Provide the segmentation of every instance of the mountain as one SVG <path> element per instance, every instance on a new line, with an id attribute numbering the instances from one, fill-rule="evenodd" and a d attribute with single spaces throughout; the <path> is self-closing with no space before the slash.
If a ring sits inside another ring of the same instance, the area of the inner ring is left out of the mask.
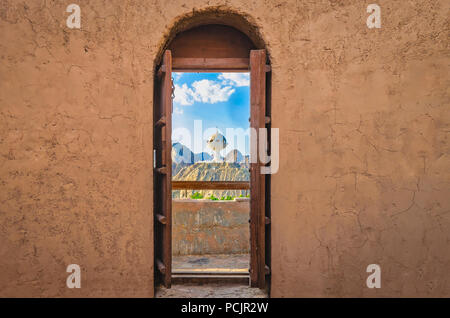
<path id="1" fill-rule="evenodd" d="M 244 157 L 240 151 L 236 149 L 235 149 L 231 151 L 226 155 L 225 160 L 226 162 L 237 163 L 243 163 L 244 161 Z"/>
<path id="2" fill-rule="evenodd" d="M 213 160 L 213 156 L 206 152 L 197 153 L 193 153 L 188 147 L 178 142 L 172 143 L 172 162 L 177 164 L 181 163 L 192 164 L 198 162 L 208 162 Z M 229 152 L 225 157 L 225 162 L 236 163 L 244 163 L 247 156 L 244 157 L 240 151 L 236 149 Z"/>
<path id="3" fill-rule="evenodd" d="M 189 164 L 194 162 L 194 155 L 192 151 L 187 147 L 177 142 L 172 144 L 172 162 L 177 164 L 180 163 L 189 163 Z"/>
<path id="4" fill-rule="evenodd" d="M 177 164 L 182 163 L 191 164 L 196 162 L 205 161 L 210 161 L 212 160 L 212 156 L 206 152 L 197 153 L 193 153 L 189 148 L 180 143 L 177 142 L 172 144 L 172 162 Z"/>
<path id="5" fill-rule="evenodd" d="M 198 162 L 191 165 L 183 165 L 181 169 L 172 177 L 172 180 L 177 181 L 244 181 L 248 181 L 250 176 L 249 170 L 244 165 L 235 163 Z"/>
<path id="6" fill-rule="evenodd" d="M 202 152 L 200 153 L 194 154 L 194 162 L 209 161 L 210 161 L 214 158 L 211 155 L 206 152 Z"/>
<path id="7" fill-rule="evenodd" d="M 176 165 L 176 170 L 173 170 L 173 175 L 172 180 L 175 181 L 250 181 L 250 175 L 247 165 L 236 163 L 228 163 L 198 162 L 190 165 L 180 164 Z M 193 190 L 176 190 L 172 191 L 172 198 L 189 198 L 192 193 L 199 192 L 204 195 L 205 198 L 213 194 L 216 197 L 220 198 L 227 195 L 236 196 L 249 194 L 249 191 L 245 190 L 201 190 L 197 191 Z M 174 171 L 177 171 L 176 175 Z"/>
<path id="8" fill-rule="evenodd" d="M 243 156 L 241 152 L 235 149 L 229 152 L 225 158 L 225 162 L 221 163 L 211 162 L 213 158 L 210 154 L 203 152 L 195 154 L 187 147 L 177 142 L 172 144 L 172 180 L 177 181 L 249 181 L 250 176 L 248 162 L 247 158 Z M 234 196 L 245 195 L 249 194 L 249 191 L 241 190 L 202 190 L 198 191 L 192 190 L 174 190 L 172 193 L 173 198 L 189 198 L 192 193 L 199 192 L 206 197 L 213 195 L 218 198 L 229 195 Z"/>

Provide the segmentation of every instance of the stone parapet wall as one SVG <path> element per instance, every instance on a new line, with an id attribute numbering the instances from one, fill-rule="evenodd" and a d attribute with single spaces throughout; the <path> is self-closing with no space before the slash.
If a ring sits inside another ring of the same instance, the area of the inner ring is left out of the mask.
<path id="1" fill-rule="evenodd" d="M 250 209 L 249 200 L 229 201 L 222 201 L 182 199 L 174 199 L 172 205 L 173 221 L 173 225 L 172 229 L 173 233 L 172 250 L 173 255 L 188 255 L 192 254 L 196 255 L 207 254 L 234 254 L 249 253 L 249 215 Z"/>

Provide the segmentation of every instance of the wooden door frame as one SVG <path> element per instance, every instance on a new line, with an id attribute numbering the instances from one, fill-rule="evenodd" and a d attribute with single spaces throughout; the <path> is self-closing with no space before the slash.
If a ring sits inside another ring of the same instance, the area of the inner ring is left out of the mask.
<path id="1" fill-rule="evenodd" d="M 250 126 L 257 129 L 266 127 L 271 121 L 266 110 L 267 100 L 266 72 L 270 72 L 270 65 L 266 64 L 266 50 L 250 50 L 250 58 L 183 58 L 179 57 L 171 59 L 171 72 L 249 72 L 251 85 L 250 90 Z M 251 178 L 250 186 L 241 184 L 230 184 L 226 186 L 250 188 L 250 234 L 251 238 L 250 284 L 253 287 L 266 288 L 266 277 L 270 272 L 267 262 L 271 258 L 266 253 L 267 244 L 266 227 L 270 227 L 270 205 L 266 207 L 266 202 L 269 202 L 270 193 L 265 186 L 268 176 L 260 173 L 261 163 L 250 163 Z M 186 188 L 198 187 L 218 189 L 224 186 L 210 182 L 175 182 L 175 188 Z M 166 287 L 170 287 L 171 264 L 168 266 L 159 262 L 155 257 L 156 270 L 160 271 L 165 277 L 164 283 Z M 155 222 L 164 223 L 171 236 L 172 217 L 158 214 L 155 210 Z M 163 63 L 157 70 L 158 77 L 166 70 Z M 166 171 L 168 179 L 172 180 L 171 165 Z M 165 199 L 172 201 L 171 190 L 170 197 Z M 171 118 L 165 121 L 171 124 Z M 163 255 L 169 250 L 168 246 Z M 155 121 L 155 129 L 158 121 Z M 157 248 L 158 242 L 154 242 Z"/>
<path id="2" fill-rule="evenodd" d="M 154 248 L 155 282 L 160 279 L 166 287 L 171 288 L 172 228 L 172 215 L 171 211 L 172 207 L 172 162 L 171 158 L 172 144 L 171 137 L 172 123 L 172 60 L 171 51 L 167 49 L 164 53 L 162 64 L 158 69 L 155 80 L 154 128 L 154 164 L 154 173 L 153 178 L 154 184 L 153 195 L 154 231 Z"/>
<path id="3" fill-rule="evenodd" d="M 252 154 L 257 158 L 250 163 L 250 182 L 251 186 L 250 195 L 251 200 L 250 205 L 250 217 L 251 221 L 250 226 L 251 235 L 250 266 L 250 285 L 253 287 L 265 288 L 266 284 L 266 277 L 269 273 L 269 268 L 266 262 L 266 227 L 270 226 L 268 220 L 270 220 L 267 215 L 266 208 L 267 193 L 266 192 L 266 175 L 261 173 L 262 164 L 258 159 L 260 145 L 261 147 L 259 128 L 265 128 L 270 122 L 270 118 L 267 113 L 266 102 L 266 73 L 271 69 L 266 63 L 266 50 L 250 50 L 250 127 L 256 130 L 255 142 L 256 154 Z M 267 144 L 270 141 L 266 140 Z"/>

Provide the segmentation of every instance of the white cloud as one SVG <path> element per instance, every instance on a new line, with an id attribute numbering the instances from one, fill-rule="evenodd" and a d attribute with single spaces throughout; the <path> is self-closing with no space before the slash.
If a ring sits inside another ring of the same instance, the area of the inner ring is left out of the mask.
<path id="1" fill-rule="evenodd" d="M 249 74 L 247 73 L 223 73 L 218 76 L 218 79 L 222 80 L 222 84 L 225 85 L 230 85 L 240 87 L 244 86 L 248 86 L 250 85 L 250 81 Z"/>
<path id="2" fill-rule="evenodd" d="M 172 74 L 174 79 L 177 81 L 177 80 L 181 79 L 181 78 L 183 74 L 184 73 L 177 72 L 173 72 Z"/>
<path id="3" fill-rule="evenodd" d="M 214 104 L 215 103 L 228 101 L 229 97 L 236 91 L 230 86 L 222 86 L 222 84 L 218 82 L 204 79 L 205 80 L 196 81 L 192 83 L 192 88 L 188 87 L 186 83 L 181 86 L 175 83 L 175 95 L 174 102 L 184 106 L 191 105 L 196 101 L 198 102 L 209 103 Z"/>
<path id="4" fill-rule="evenodd" d="M 222 87 L 220 83 L 210 80 L 203 80 L 197 81 L 192 84 L 194 91 L 194 96 L 193 96 L 196 101 L 200 101 L 204 103 L 209 103 L 214 104 L 214 103 L 227 101 L 232 94 L 236 91 L 230 86 L 226 86 Z"/>
<path id="5" fill-rule="evenodd" d="M 181 87 L 177 84 L 175 84 L 175 89 L 174 93 L 175 97 L 174 98 L 174 102 L 184 106 L 191 105 L 194 103 L 194 97 L 193 99 L 194 92 L 185 84 L 184 83 Z"/>
<path id="6" fill-rule="evenodd" d="M 181 115 L 182 113 L 183 115 L 183 109 L 176 107 L 174 109 L 174 113 L 177 114 Z"/>

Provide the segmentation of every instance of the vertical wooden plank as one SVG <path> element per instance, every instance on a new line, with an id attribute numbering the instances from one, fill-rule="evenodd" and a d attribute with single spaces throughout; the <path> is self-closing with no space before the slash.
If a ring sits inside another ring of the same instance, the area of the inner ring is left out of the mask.
<path id="1" fill-rule="evenodd" d="M 265 263 L 266 267 L 269 267 L 269 271 L 265 276 L 265 283 L 269 288 L 269 295 L 270 293 L 270 282 L 271 278 L 270 274 L 271 270 L 270 269 L 272 264 L 271 261 L 271 200 L 270 192 L 271 194 L 271 175 L 266 173 L 265 178 L 265 219 L 270 221 L 265 223 L 266 225 L 264 234 L 265 238 Z M 268 130 L 268 139 L 270 155 L 272 150 L 271 139 L 271 113 L 272 115 L 271 106 L 271 91 L 272 75 L 270 67 L 266 67 L 266 105 L 265 107 L 266 119 L 269 118 L 269 121 L 266 120 L 266 127 Z"/>
<path id="2" fill-rule="evenodd" d="M 154 211 L 155 217 L 159 216 L 164 218 L 166 222 L 155 222 L 155 272 L 158 271 L 155 276 L 167 287 L 170 288 L 171 284 L 172 242 L 172 202 L 171 187 L 172 163 L 171 159 L 172 101 L 172 62 L 171 53 L 168 49 L 164 54 L 163 59 L 163 65 L 158 69 L 162 70 L 157 78 L 158 83 L 155 84 L 154 136 L 155 161 L 154 182 Z"/>
<path id="3" fill-rule="evenodd" d="M 163 208 L 161 198 L 163 197 L 162 190 L 162 180 L 160 175 L 157 170 L 158 168 L 162 167 L 162 135 L 163 125 L 157 124 L 163 116 L 163 102 L 161 96 L 163 83 L 162 79 L 163 73 L 162 71 L 159 76 L 155 78 L 154 93 L 154 100 L 153 117 L 154 121 L 153 134 L 154 160 L 153 183 L 153 214 L 155 215 L 154 226 L 154 269 L 155 285 L 164 282 L 161 269 L 163 249 L 162 227 L 156 219 L 156 214 L 158 213 L 162 214 Z M 158 69 L 162 69 L 162 65 L 161 67 Z"/>
<path id="4" fill-rule="evenodd" d="M 265 175 L 261 174 L 261 163 L 259 161 L 251 163 L 250 172 L 251 172 L 250 181 L 251 185 L 250 196 L 250 220 L 251 251 L 250 260 L 250 279 L 252 287 L 265 288 Z M 250 55 L 250 80 L 251 78 L 250 91 L 251 98 L 250 105 L 251 111 L 250 126 L 256 130 L 257 134 L 257 139 L 251 141 L 257 143 L 259 152 L 259 128 L 265 128 L 266 119 L 266 50 L 251 50 Z"/>
<path id="5" fill-rule="evenodd" d="M 165 159 L 164 166 L 166 167 L 164 199 L 165 203 L 164 209 L 164 213 L 166 220 L 164 238 L 164 246 L 163 261 L 166 268 L 164 283 L 167 288 L 170 288 L 171 284 L 172 249 L 172 187 L 171 183 L 172 177 L 172 161 L 171 157 L 172 143 L 171 135 L 172 131 L 172 85 L 173 87 L 172 78 L 172 58 L 170 49 L 165 51 L 163 62 L 165 66 L 164 85 L 164 115 L 166 118 L 164 147 Z"/>

